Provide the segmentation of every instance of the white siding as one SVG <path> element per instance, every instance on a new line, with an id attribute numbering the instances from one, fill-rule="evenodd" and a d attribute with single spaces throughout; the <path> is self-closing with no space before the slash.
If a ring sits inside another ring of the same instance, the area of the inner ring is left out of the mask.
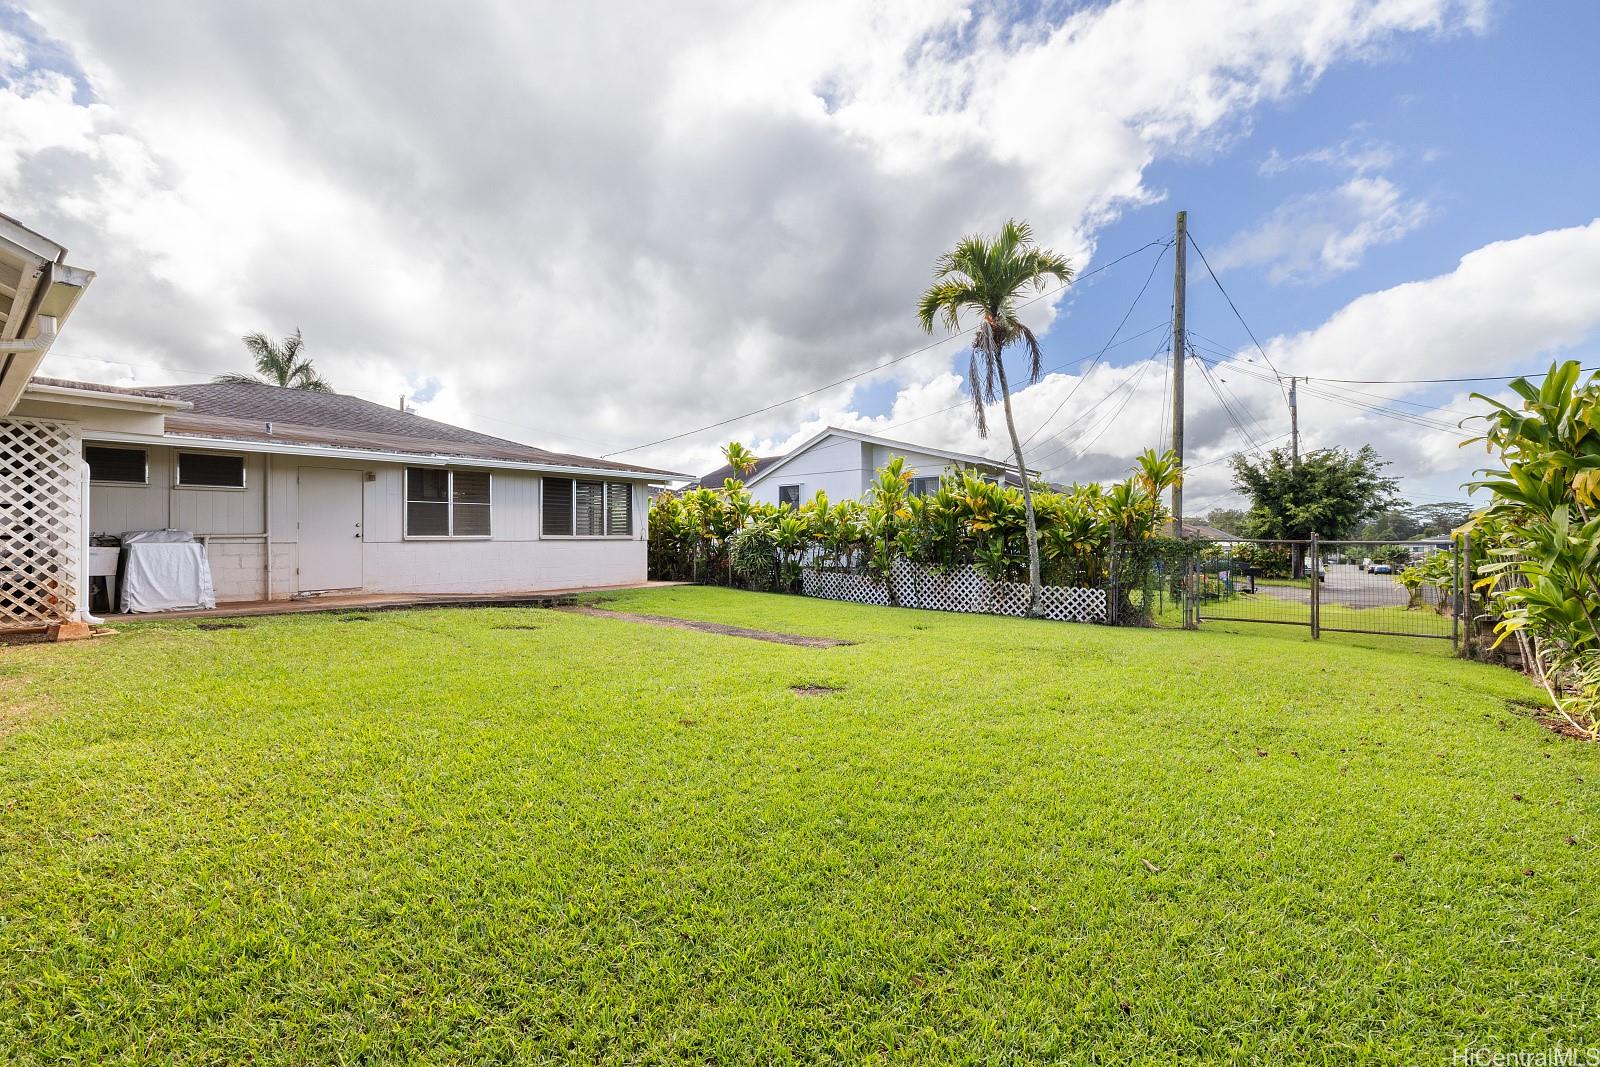
<path id="1" fill-rule="evenodd" d="M 539 534 L 540 476 L 531 472 L 492 471 L 492 537 L 482 540 L 408 540 L 405 535 L 405 465 L 249 454 L 245 490 L 174 489 L 171 447 L 151 447 L 148 486 L 91 486 L 90 521 L 93 532 L 114 534 L 167 527 L 187 530 L 206 540 L 219 602 L 267 598 L 267 531 L 270 511 L 271 597 L 282 600 L 296 594 L 300 553 L 298 473 L 301 466 L 360 470 L 370 477 L 361 483 L 364 589 L 373 593 L 463 593 L 521 592 L 638 582 L 646 579 L 646 496 L 642 482 L 633 487 L 634 536 L 621 539 L 542 539 Z"/>
<path id="2" fill-rule="evenodd" d="M 762 502 L 777 504 L 781 485 L 801 485 L 801 500 L 810 500 L 820 488 L 833 501 L 861 498 L 870 487 L 878 471 L 894 456 L 903 456 L 912 477 L 937 477 L 956 465 L 940 457 L 907 449 L 890 448 L 845 437 L 829 436 L 796 455 L 779 469 L 756 482 L 750 489 L 753 498 Z"/>

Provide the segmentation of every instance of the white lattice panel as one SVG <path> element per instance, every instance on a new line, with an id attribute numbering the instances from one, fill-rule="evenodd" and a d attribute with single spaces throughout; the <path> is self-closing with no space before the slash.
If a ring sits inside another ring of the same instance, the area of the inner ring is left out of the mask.
<path id="1" fill-rule="evenodd" d="M 868 576 L 807 568 L 802 571 L 802 590 L 807 596 L 879 605 L 894 605 L 944 611 L 1026 616 L 1029 589 L 1025 583 L 993 582 L 969 565 L 946 574 L 920 567 L 903 559 L 895 559 L 888 582 L 878 583 Z M 1102 589 L 1044 586 L 1041 593 L 1045 616 L 1058 621 L 1105 622 L 1107 615 L 1107 593 Z"/>
<path id="2" fill-rule="evenodd" d="M 33 627 L 72 620 L 76 612 L 82 540 L 82 489 L 80 477 L 81 450 L 75 427 L 68 424 L 24 419 L 0 420 L 0 629 Z"/>

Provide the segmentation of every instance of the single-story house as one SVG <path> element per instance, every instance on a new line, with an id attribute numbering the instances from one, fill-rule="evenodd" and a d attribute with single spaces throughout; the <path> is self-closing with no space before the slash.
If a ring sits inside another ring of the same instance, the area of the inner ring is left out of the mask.
<path id="1" fill-rule="evenodd" d="M 870 488 L 879 469 L 895 456 L 904 457 L 906 469 L 912 474 L 911 491 L 919 495 L 936 490 L 940 478 L 950 470 L 969 470 L 989 480 L 1018 484 L 1015 466 L 1005 461 L 879 437 L 830 426 L 785 455 L 758 458 L 754 472 L 742 477 L 726 465 L 700 478 L 693 487 L 720 488 L 728 477 L 741 480 L 754 499 L 765 503 L 798 505 L 823 490 L 831 501 L 862 498 Z"/>
<path id="2" fill-rule="evenodd" d="M 64 251 L 31 233 L 31 249 L 0 229 L 0 283 L 11 300 L 0 303 L 0 592 L 0 627 L 38 627 L 86 618 L 90 540 L 145 530 L 185 530 L 204 546 L 217 602 L 270 601 L 332 593 L 463 594 L 518 593 L 626 584 L 646 580 L 648 488 L 684 478 L 674 472 L 539 449 L 352 397 L 254 384 L 214 384 L 127 388 L 39 377 L 32 372 L 91 274 L 61 265 Z"/>

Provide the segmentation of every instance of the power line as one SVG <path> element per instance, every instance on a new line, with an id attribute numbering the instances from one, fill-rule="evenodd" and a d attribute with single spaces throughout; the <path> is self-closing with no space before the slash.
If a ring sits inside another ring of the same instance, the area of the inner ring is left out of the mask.
<path id="1" fill-rule="evenodd" d="M 1035 462 L 1042 464 L 1047 461 L 1046 457 L 1052 457 L 1049 461 L 1054 462 L 1053 457 L 1057 457 L 1066 450 L 1074 446 L 1097 424 L 1098 420 L 1081 425 L 1070 437 L 1055 434 L 1052 438 L 1056 447 L 1046 449 Z M 1154 359 L 1154 354 L 1133 369 L 1119 382 L 1099 397 L 1087 410 L 1086 414 L 1091 413 L 1098 407 L 1111 401 L 1147 369 L 1150 361 Z M 1170 336 L 1170 328 L 1156 349 L 1157 354 L 1166 347 L 1166 336 Z M 1074 456 L 1066 462 L 1074 462 L 1082 456 L 1087 447 Z M 1126 398 L 1121 406 L 1126 406 Z M 1100 434 L 1105 429 L 1103 425 Z"/>
<path id="2" fill-rule="evenodd" d="M 1195 241 L 1191 231 L 1189 231 L 1189 243 L 1200 256 L 1203 264 L 1212 280 L 1224 297 L 1230 308 L 1277 379 L 1282 389 L 1282 376 L 1267 354 L 1252 330 L 1239 311 L 1231 296 L 1222 284 L 1207 260 L 1203 251 Z"/>
<path id="3" fill-rule="evenodd" d="M 1203 377 L 1218 400 L 1220 406 L 1231 423 L 1257 453 L 1261 453 L 1260 447 L 1253 436 L 1238 417 L 1222 392 L 1206 362 L 1190 350 L 1191 355 L 1201 367 Z"/>
<path id="4" fill-rule="evenodd" d="M 1392 419 L 1412 426 L 1444 432 L 1463 437 L 1471 436 L 1461 432 L 1459 428 L 1437 420 L 1432 420 L 1410 412 L 1404 412 L 1366 403 L 1331 392 L 1305 387 L 1305 392 L 1325 400 Z M 1265 375 L 1234 365 L 1234 371 L 1265 380 L 1270 380 Z M 1196 358 L 1209 362 L 1197 354 Z"/>
<path id="5" fill-rule="evenodd" d="M 961 334 L 951 333 L 945 337 L 857 373 L 778 402 L 684 432 L 605 454 L 602 458 L 609 458 L 675 441 L 765 413 L 872 374 L 956 339 Z M 1091 271 L 1075 276 L 1067 282 L 1018 303 L 1017 307 L 1023 307 L 1054 295 L 1154 246 L 1163 243 L 1164 238 L 1150 242 Z"/>
<path id="6" fill-rule="evenodd" d="M 1422 379 L 1359 380 L 1327 378 L 1313 378 L 1309 380 L 1338 384 L 1372 384 L 1376 385 L 1395 384 L 1440 384 L 1467 383 L 1489 381 L 1506 381 L 1538 375 L 1542 372 L 1529 372 L 1531 373 L 1493 376 Z M 1580 368 L 1579 373 L 1588 373 L 1600 371 L 1600 366 Z"/>
<path id="7" fill-rule="evenodd" d="M 1206 366 L 1205 360 L 1198 354 L 1191 337 L 1188 342 L 1188 350 L 1190 355 L 1201 362 L 1204 372 L 1217 383 L 1216 388 L 1221 400 L 1224 393 L 1232 397 L 1232 406 L 1245 416 L 1258 433 L 1265 434 L 1260 419 L 1231 386 L 1227 379 L 1222 377 L 1221 373 L 1224 369 L 1220 364 L 1210 367 Z M 1240 429 L 1245 430 L 1241 422 Z"/>
<path id="8" fill-rule="evenodd" d="M 940 414 L 970 406 L 970 400 L 964 400 L 955 404 L 883 427 L 883 431 L 892 430 Z M 1118 348 L 1141 338 L 1159 329 L 1169 329 L 1170 323 L 1161 322 L 1122 339 L 1109 347 Z M 1083 362 L 1093 357 L 1083 356 L 1045 369 L 1043 375 L 1047 376 Z"/>
<path id="9" fill-rule="evenodd" d="M 1184 469 L 1186 472 L 1224 462 L 1245 454 L 1249 449 L 1242 449 L 1201 463 L 1186 465 Z M 1263 440 L 1260 444 L 1269 444 L 1291 436 L 1290 432 L 1286 432 Z"/>
<path id="10" fill-rule="evenodd" d="M 1114 331 L 1083 375 L 1086 377 L 1110 347 L 1148 289 L 1156 270 L 1164 258 L 1168 243 L 1157 256 L 1146 279 Z M 1080 379 L 1046 419 L 1023 441 L 1023 445 L 1030 443 L 1060 412 L 1082 384 L 1083 378 Z"/>

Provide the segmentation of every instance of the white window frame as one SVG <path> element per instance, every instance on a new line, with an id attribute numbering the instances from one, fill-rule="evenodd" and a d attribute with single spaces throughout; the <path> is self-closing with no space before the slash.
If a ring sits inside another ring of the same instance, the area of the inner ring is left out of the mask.
<path id="1" fill-rule="evenodd" d="M 783 507 L 783 490 L 791 487 L 796 490 L 796 500 L 793 506 L 797 509 L 805 501 L 804 488 L 804 482 L 800 483 L 794 483 L 780 484 L 778 487 L 778 497 L 779 505 Z"/>
<path id="2" fill-rule="evenodd" d="M 584 478 L 543 475 L 540 480 L 538 527 L 540 539 L 562 540 L 623 541 L 636 539 L 639 519 L 634 483 L 625 481 L 615 482 L 600 478 Z M 571 485 L 570 499 L 571 503 L 569 530 L 575 531 L 577 508 L 576 481 L 597 482 L 603 486 L 602 508 L 607 530 L 610 526 L 610 497 L 613 484 L 624 485 L 629 495 L 629 509 L 630 531 L 620 534 L 578 534 L 574 532 L 563 534 L 546 533 L 544 524 L 545 512 L 545 489 L 550 481 L 564 481 Z"/>
<path id="3" fill-rule="evenodd" d="M 172 453 L 172 488 L 190 491 L 213 492 L 245 492 L 249 486 L 248 467 L 248 457 L 245 453 L 227 452 L 204 449 L 183 449 L 173 448 Z M 185 484 L 181 482 L 182 454 L 213 456 L 239 459 L 241 463 L 241 485 L 235 486 Z"/>
<path id="4" fill-rule="evenodd" d="M 924 496 L 929 496 L 937 493 L 941 479 L 940 475 L 923 475 L 919 474 L 913 476 L 910 487 L 913 495 Z M 915 490 L 918 483 L 929 483 L 920 493 Z"/>
<path id="5" fill-rule="evenodd" d="M 410 472 L 414 470 L 437 471 L 435 467 L 402 467 L 402 513 L 403 541 L 488 541 L 494 538 L 494 509 L 495 479 L 492 471 L 482 471 L 469 468 L 463 469 L 462 473 L 487 474 L 490 500 L 485 504 L 471 504 L 466 506 L 489 508 L 490 534 L 455 534 L 454 523 L 456 502 L 454 498 L 454 478 L 457 472 L 453 467 L 443 470 L 447 477 L 446 499 L 442 501 L 418 501 L 418 503 L 444 503 L 446 507 L 448 534 L 412 534 L 409 528 L 409 506 L 412 502 L 409 496 Z"/>
<path id="6" fill-rule="evenodd" d="M 91 478 L 90 484 L 114 487 L 148 487 L 150 483 L 150 451 L 147 447 L 130 446 L 90 441 L 85 443 L 84 463 L 88 463 L 87 448 L 96 448 L 114 449 L 120 451 L 135 451 L 141 453 L 144 459 L 144 478 L 139 481 L 112 480 Z"/>

